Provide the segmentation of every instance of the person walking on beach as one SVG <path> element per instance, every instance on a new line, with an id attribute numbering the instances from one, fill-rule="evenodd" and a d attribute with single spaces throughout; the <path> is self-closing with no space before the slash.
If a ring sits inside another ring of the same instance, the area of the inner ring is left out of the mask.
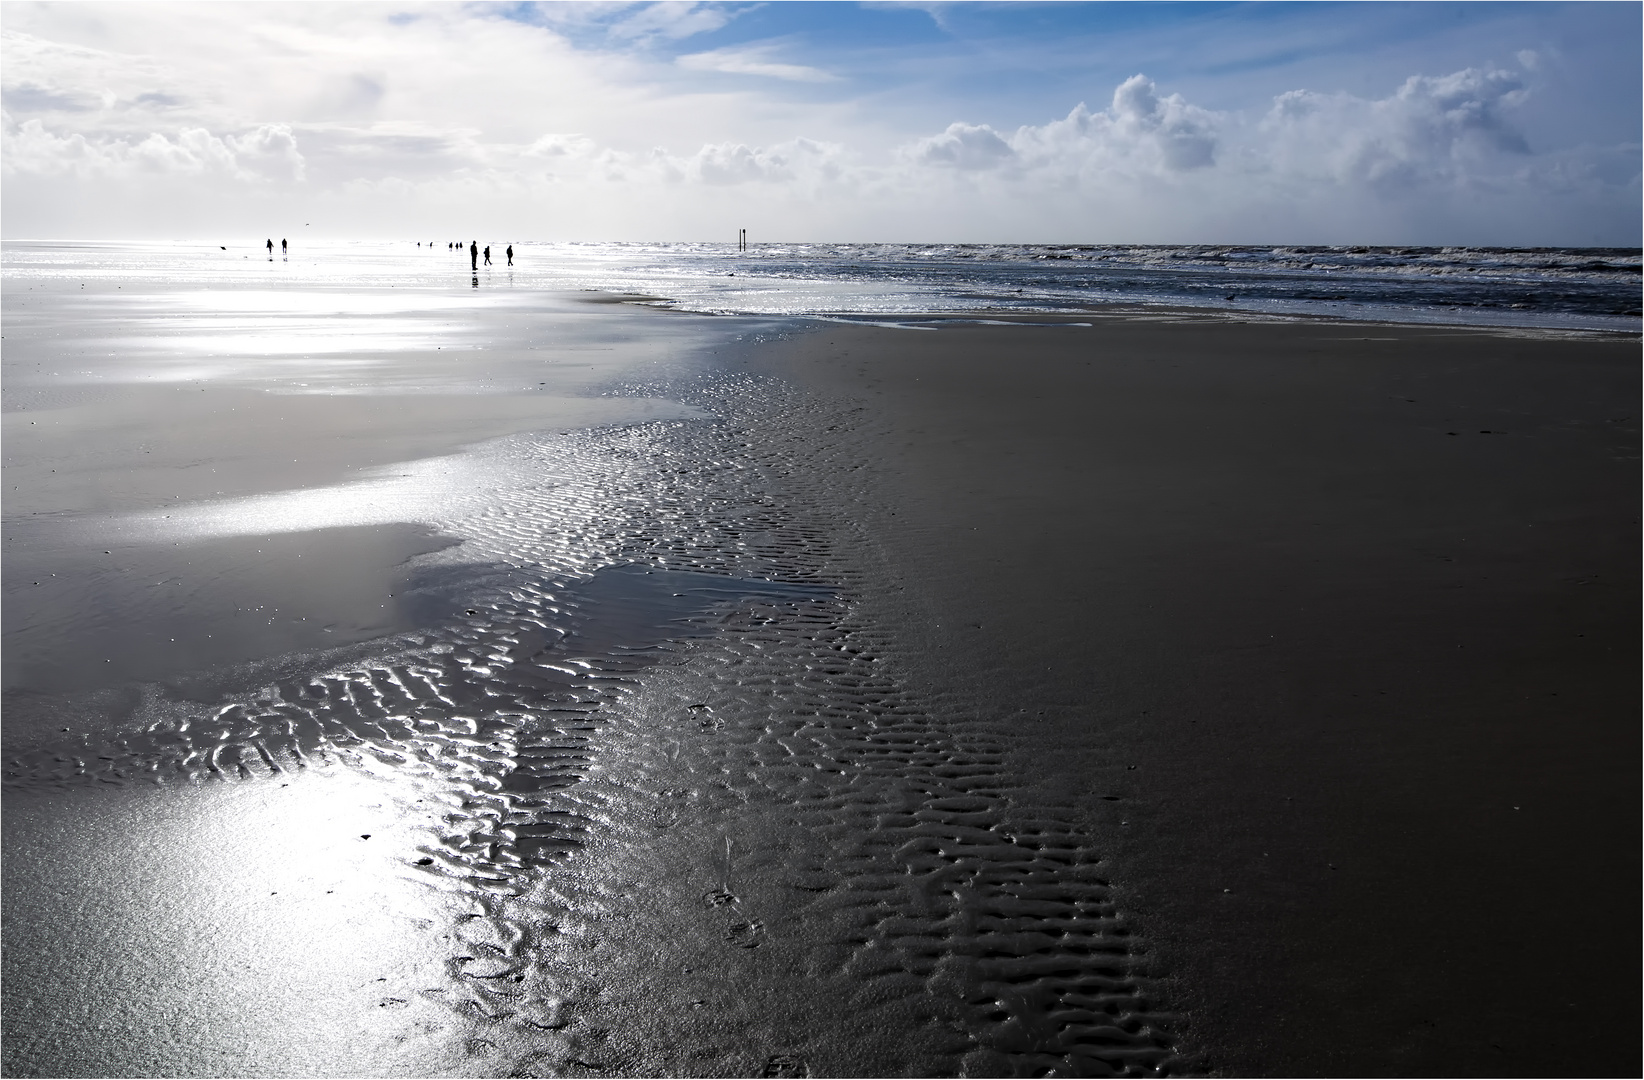
<path id="1" fill-rule="evenodd" d="M 506 249 L 507 266 L 512 267 L 513 263 L 513 250 L 511 244 Z"/>
<path id="2" fill-rule="evenodd" d="M 282 238 L 281 247 L 282 256 L 288 255 L 288 247 L 286 239 Z"/>
<path id="3" fill-rule="evenodd" d="M 271 238 L 266 240 L 266 245 L 269 257 L 272 258 L 273 246 Z"/>
<path id="4" fill-rule="evenodd" d="M 471 269 L 477 272 L 478 266 L 478 248 L 477 241 L 472 241 L 470 245 Z"/>
<path id="5" fill-rule="evenodd" d="M 492 263 L 489 245 L 487 245 L 483 253 L 485 265 L 490 266 Z"/>

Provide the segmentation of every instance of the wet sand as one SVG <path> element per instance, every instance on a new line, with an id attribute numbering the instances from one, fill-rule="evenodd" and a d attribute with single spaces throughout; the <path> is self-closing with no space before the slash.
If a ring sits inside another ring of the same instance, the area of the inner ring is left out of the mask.
<path id="1" fill-rule="evenodd" d="M 416 556 L 449 548 L 460 539 L 439 533 L 440 509 L 479 483 L 452 466 L 466 448 L 517 433 L 564 431 L 692 414 L 672 402 L 613 392 L 616 381 L 665 366 L 674 370 L 719 337 L 718 330 L 633 307 L 613 310 L 606 296 L 302 286 L 208 288 L 164 279 L 101 281 L 92 270 L 88 282 L 46 280 L 7 288 L 5 356 L 5 639 L 6 735 L 14 747 L 30 740 L 64 704 L 50 699 L 76 690 L 77 728 L 117 713 L 130 692 L 93 705 L 84 695 L 143 682 L 193 681 L 204 694 L 222 670 L 292 653 L 374 641 L 448 615 L 457 603 L 440 581 L 460 574 L 409 565 Z M 434 476 L 416 462 L 447 465 Z"/>
<path id="2" fill-rule="evenodd" d="M 1090 327 L 947 324 L 934 331 L 694 317 L 561 299 L 388 298 L 385 290 L 184 306 L 283 314 L 260 351 L 190 343 L 173 322 L 130 324 L 130 300 L 95 299 L 63 343 L 60 313 L 31 324 L 8 286 L 5 851 L 5 1072 L 15 1075 L 1016 1075 L 1561 1072 L 1576 1045 L 1586 1072 L 1637 1067 L 1612 1031 L 1637 1012 L 1637 344 L 1350 326 L 1081 317 Z M 61 362 L 112 336 L 127 343 L 80 376 Z M 157 425 L 145 394 L 189 399 Z M 335 355 L 310 350 L 334 328 L 354 344 Z M 484 349 L 442 356 L 452 333 Z"/>
<path id="3" fill-rule="evenodd" d="M 1055 794 L 1104 815 L 1112 874 L 1180 1021 L 1176 1034 L 1214 1072 L 1245 1075 L 1632 1075 L 1639 1069 L 1635 1024 L 1639 935 L 1639 375 L 1636 340 L 1578 340 L 1383 326 L 1090 319 L 1092 328 L 951 326 L 930 334 L 839 325 L 762 352 L 757 363 L 826 397 L 855 405 L 879 507 L 871 527 L 904 581 L 902 625 L 923 637 L 914 685 L 950 709 L 1018 718 L 1012 736 Z"/>

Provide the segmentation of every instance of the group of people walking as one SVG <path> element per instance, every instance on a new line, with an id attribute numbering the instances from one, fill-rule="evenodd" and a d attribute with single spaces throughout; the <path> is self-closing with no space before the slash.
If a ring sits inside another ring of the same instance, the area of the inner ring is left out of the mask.
<path id="1" fill-rule="evenodd" d="M 491 249 L 488 244 L 482 251 L 474 240 L 468 246 L 471 262 L 471 268 L 477 271 L 482 255 L 485 266 L 492 266 Z M 507 260 L 507 266 L 512 267 L 514 251 L 511 244 L 506 247 L 505 255 Z M 452 242 L 447 245 L 448 249 L 460 251 L 465 247 L 461 242 Z"/>
<path id="2" fill-rule="evenodd" d="M 477 271 L 482 257 L 486 266 L 492 266 L 491 249 L 488 244 L 482 251 L 475 240 L 468 245 L 472 268 Z M 511 244 L 506 247 L 505 254 L 508 266 L 512 268 L 514 252 Z M 448 242 L 448 250 L 461 251 L 465 246 L 460 242 Z M 273 256 L 274 242 L 270 237 L 266 242 L 266 247 L 270 260 Z M 286 239 L 282 239 L 279 246 L 282 256 L 288 255 L 288 243 Z M 435 246 L 431 241 L 429 248 Z"/>

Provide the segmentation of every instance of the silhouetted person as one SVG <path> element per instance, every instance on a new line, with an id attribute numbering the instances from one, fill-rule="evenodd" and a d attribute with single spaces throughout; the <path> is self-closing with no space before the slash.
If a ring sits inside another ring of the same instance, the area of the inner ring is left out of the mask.
<path id="1" fill-rule="evenodd" d="M 282 238 L 281 246 L 282 256 L 286 255 L 288 251 L 287 239 Z"/>
<path id="2" fill-rule="evenodd" d="M 506 248 L 507 265 L 511 267 L 513 264 L 513 250 L 511 244 Z"/>
<path id="3" fill-rule="evenodd" d="M 268 239 L 266 242 L 267 251 L 270 258 L 272 257 L 273 245 L 272 240 Z"/>
<path id="4" fill-rule="evenodd" d="M 477 272 L 478 266 L 478 249 L 477 240 L 470 243 L 471 269 Z"/>
<path id="5" fill-rule="evenodd" d="M 489 245 L 487 245 L 483 253 L 485 265 L 489 266 L 492 264 Z"/>

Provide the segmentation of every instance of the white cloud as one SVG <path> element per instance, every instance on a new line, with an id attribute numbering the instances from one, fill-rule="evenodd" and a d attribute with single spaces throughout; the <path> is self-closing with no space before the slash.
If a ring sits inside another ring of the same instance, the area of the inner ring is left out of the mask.
<path id="1" fill-rule="evenodd" d="M 242 175 L 262 179 L 299 181 L 304 178 L 305 162 L 290 127 L 284 124 L 264 124 L 245 134 L 227 136 L 226 143 L 235 156 L 235 162 Z"/>
<path id="2" fill-rule="evenodd" d="M 1116 87 L 1108 110 L 1092 113 L 1081 103 L 1064 118 L 1039 126 L 1021 127 L 1011 139 L 1012 148 L 1024 167 L 1058 174 L 1149 176 L 1207 168 L 1215 164 L 1220 131 L 1228 120 L 1185 102 L 1178 93 L 1160 98 L 1153 80 L 1137 74 Z"/>
<path id="3" fill-rule="evenodd" d="M 942 166 L 971 170 L 995 168 L 1010 161 L 1015 153 L 1009 143 L 989 126 L 955 122 L 939 135 L 919 139 L 903 151 L 903 156 L 916 164 Z"/>
<path id="4" fill-rule="evenodd" d="M 263 125 L 243 133 L 218 136 L 202 128 L 185 128 L 172 136 L 153 132 L 137 141 L 118 138 L 89 139 L 80 134 L 59 135 L 48 130 L 39 118 L 15 124 L 8 120 L 0 166 L 6 175 L 31 174 L 51 176 L 70 176 L 83 180 L 128 180 L 151 174 L 194 177 L 214 175 L 244 183 L 303 180 L 305 163 L 289 126 L 280 124 Z"/>
<path id="5" fill-rule="evenodd" d="M 669 163 L 681 179 L 716 185 L 726 185 L 756 182 L 775 184 L 800 184 L 814 186 L 843 176 L 842 147 L 799 138 L 767 148 L 753 148 L 740 144 L 724 143 L 704 146 L 693 155 L 682 160 L 670 158 Z"/>
<path id="6" fill-rule="evenodd" d="M 837 82 L 837 76 L 818 68 L 778 61 L 771 58 L 774 50 L 769 46 L 728 48 L 684 55 L 675 59 L 678 65 L 689 70 L 749 75 L 799 82 Z"/>
<path id="7" fill-rule="evenodd" d="M 1389 99 L 1367 100 L 1343 94 L 1324 95 L 1302 90 L 1280 94 L 1259 127 L 1261 138 L 1254 148 L 1273 170 L 1292 180 L 1366 185 L 1391 191 L 1435 184 L 1448 186 L 1518 169 L 1531 149 L 1509 118 L 1511 110 L 1527 93 L 1519 77 L 1508 72 L 1468 69 L 1441 77 L 1411 76 Z"/>
<path id="8" fill-rule="evenodd" d="M 951 29 L 950 21 L 947 16 L 950 9 L 954 7 L 953 3 L 942 0 L 863 0 L 862 6 L 866 8 L 890 10 L 905 9 L 920 11 L 927 15 L 938 28 L 946 31 Z"/>
<path id="9" fill-rule="evenodd" d="M 611 24 L 610 31 L 614 37 L 633 39 L 656 37 L 671 39 L 681 39 L 716 30 L 730 22 L 737 12 L 720 4 L 664 1 L 642 5 L 637 10 L 618 19 Z"/>
<path id="10" fill-rule="evenodd" d="M 1139 74 L 1125 81 L 1115 91 L 1109 115 L 1112 129 L 1132 145 L 1151 144 L 1166 167 L 1173 169 L 1191 169 L 1213 165 L 1215 147 L 1214 118 L 1205 110 L 1189 105 L 1177 93 L 1161 99 L 1156 95 L 1154 82 Z"/>

